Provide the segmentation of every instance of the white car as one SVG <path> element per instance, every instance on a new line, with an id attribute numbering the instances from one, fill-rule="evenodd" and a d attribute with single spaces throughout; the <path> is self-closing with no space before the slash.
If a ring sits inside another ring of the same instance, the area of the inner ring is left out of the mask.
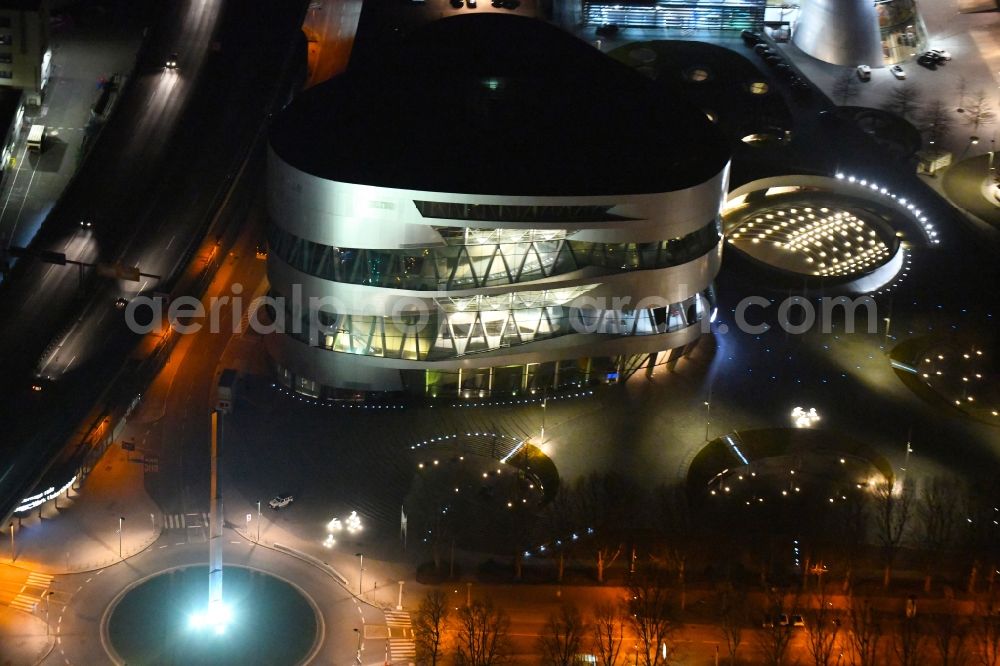
<path id="1" fill-rule="evenodd" d="M 952 59 L 952 55 L 947 50 L 939 49 L 930 49 L 929 52 L 935 55 L 941 59 L 946 61 Z"/>
<path id="2" fill-rule="evenodd" d="M 894 77 L 901 80 L 906 78 L 906 74 L 902 66 L 897 64 L 890 68 L 890 71 Z"/>
<path id="3" fill-rule="evenodd" d="M 269 500 L 269 506 L 273 509 L 277 510 L 286 507 L 294 501 L 294 497 L 290 494 L 280 494 Z"/>
<path id="4" fill-rule="evenodd" d="M 865 81 L 869 81 L 871 77 L 871 70 L 870 66 L 866 65 L 857 65 L 857 74 L 860 80 Z"/>

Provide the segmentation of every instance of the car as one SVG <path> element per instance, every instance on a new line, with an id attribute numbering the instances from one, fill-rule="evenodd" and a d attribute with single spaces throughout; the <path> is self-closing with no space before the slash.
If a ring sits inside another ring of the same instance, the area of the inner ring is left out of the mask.
<path id="1" fill-rule="evenodd" d="M 273 509 L 276 510 L 286 507 L 294 501 L 293 495 L 286 493 L 282 493 L 277 495 L 269 501 L 268 505 Z"/>
<path id="2" fill-rule="evenodd" d="M 917 63 L 922 66 L 928 69 L 936 70 L 939 60 L 930 53 L 924 53 L 917 58 Z"/>
<path id="3" fill-rule="evenodd" d="M 178 68 L 178 63 L 179 57 L 177 52 L 170 53 L 165 62 L 165 68 L 173 70 Z"/>
<path id="4" fill-rule="evenodd" d="M 119 297 L 114 301 L 114 305 L 116 309 L 123 310 L 127 307 L 129 301 L 124 297 Z"/>
<path id="5" fill-rule="evenodd" d="M 80 228 L 85 229 L 91 229 L 94 227 L 94 223 L 93 219 L 88 217 L 89 218 L 83 218 L 79 220 L 79 224 Z"/>
<path id="6" fill-rule="evenodd" d="M 268 256 L 268 252 L 266 243 L 261 242 L 256 244 L 255 257 L 261 260 L 266 260 Z"/>
<path id="7" fill-rule="evenodd" d="M 791 626 L 796 627 L 802 628 L 806 627 L 803 615 L 799 614 L 792 614 L 790 617 Z"/>
<path id="8" fill-rule="evenodd" d="M 746 29 L 741 32 L 741 37 L 744 42 L 747 46 L 754 46 L 761 43 L 763 39 L 758 33 Z"/>
<path id="9" fill-rule="evenodd" d="M 952 56 L 949 51 L 941 49 L 930 49 L 927 53 L 933 54 L 941 60 L 944 61 L 952 60 Z"/>
<path id="10" fill-rule="evenodd" d="M 902 66 L 897 64 L 891 67 L 890 71 L 894 77 L 900 80 L 906 79 L 906 75 L 905 71 Z"/>
<path id="11" fill-rule="evenodd" d="M 596 29 L 596 34 L 603 37 L 610 37 L 615 35 L 618 33 L 619 29 L 618 25 L 614 24 L 603 24 Z"/>
<path id="12" fill-rule="evenodd" d="M 783 60 L 780 56 L 776 54 L 764 56 L 764 60 L 766 64 L 773 67 L 782 64 Z"/>
<path id="13" fill-rule="evenodd" d="M 477 7 L 477 0 L 466 0 L 466 6 L 470 9 L 476 9 Z"/>
<path id="14" fill-rule="evenodd" d="M 759 43 L 753 47 L 754 52 L 763 57 L 769 55 L 773 54 L 773 52 L 767 44 Z"/>
<path id="15" fill-rule="evenodd" d="M 858 65 L 856 69 L 857 74 L 859 79 L 863 81 L 869 81 L 871 77 L 871 67 L 867 65 Z"/>

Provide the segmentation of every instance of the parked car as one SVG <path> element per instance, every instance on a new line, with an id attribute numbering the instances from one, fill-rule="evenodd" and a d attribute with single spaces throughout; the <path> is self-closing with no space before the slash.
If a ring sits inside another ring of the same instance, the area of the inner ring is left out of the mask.
<path id="1" fill-rule="evenodd" d="M 763 56 L 770 55 L 774 53 L 767 44 L 759 43 L 753 47 L 754 52 L 763 57 Z"/>
<path id="2" fill-rule="evenodd" d="M 796 627 L 803 628 L 807 625 L 805 625 L 804 617 L 800 614 L 792 614 L 790 617 L 791 626 Z"/>
<path id="3" fill-rule="evenodd" d="M 596 34 L 600 36 L 606 37 L 610 37 L 615 35 L 618 33 L 619 29 L 618 25 L 614 24 L 603 24 L 596 29 Z"/>
<path id="4" fill-rule="evenodd" d="M 900 80 L 906 79 L 906 75 L 905 71 L 902 66 L 897 64 L 891 67 L 890 71 L 894 77 Z"/>
<path id="5" fill-rule="evenodd" d="M 764 57 L 765 63 L 773 67 L 779 65 L 783 63 L 783 59 L 777 54 L 772 54 Z"/>
<path id="6" fill-rule="evenodd" d="M 741 37 L 744 42 L 748 46 L 754 46 L 761 43 L 763 39 L 759 34 L 750 30 L 743 30 L 741 33 Z"/>
<path id="7" fill-rule="evenodd" d="M 863 81 L 869 81 L 871 77 L 871 70 L 870 66 L 866 65 L 858 65 L 856 70 L 859 79 Z"/>
<path id="8" fill-rule="evenodd" d="M 270 508 L 277 510 L 286 507 L 294 501 L 294 498 L 291 494 L 283 493 L 276 496 L 269 501 Z"/>
<path id="9" fill-rule="evenodd" d="M 944 61 L 952 60 L 952 56 L 949 51 L 941 49 L 931 49 L 927 52 L 932 54 Z"/>
<path id="10" fill-rule="evenodd" d="M 917 58 L 917 63 L 922 66 L 928 69 L 936 70 L 939 60 L 930 53 L 924 53 Z"/>
<path id="11" fill-rule="evenodd" d="M 116 309 L 123 310 L 128 306 L 128 300 L 124 297 L 119 297 L 114 301 L 114 305 Z"/>
<path id="12" fill-rule="evenodd" d="M 476 9 L 477 7 L 477 0 L 466 0 L 466 6 L 470 9 Z"/>

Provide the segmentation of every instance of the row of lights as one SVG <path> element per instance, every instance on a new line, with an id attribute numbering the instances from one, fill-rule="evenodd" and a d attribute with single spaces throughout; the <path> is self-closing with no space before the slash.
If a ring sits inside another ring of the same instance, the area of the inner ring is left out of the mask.
<path id="1" fill-rule="evenodd" d="M 913 216 L 916 221 L 920 224 L 930 243 L 935 244 L 939 243 L 938 235 L 934 228 L 922 211 L 904 197 L 899 197 L 884 186 L 880 186 L 874 182 L 870 182 L 866 179 L 838 172 L 835 177 L 839 180 L 846 180 L 847 182 L 868 188 L 870 191 L 877 192 L 894 200 L 897 204 L 909 211 Z"/>
<path id="2" fill-rule="evenodd" d="M 771 241 L 775 247 L 794 253 L 799 251 L 806 255 L 805 262 L 809 264 L 817 263 L 819 269 L 813 273 L 821 276 L 844 275 L 866 271 L 885 260 L 890 250 L 879 241 L 877 233 L 853 214 L 842 211 L 832 212 L 826 207 L 818 209 L 824 216 L 818 218 L 811 207 L 778 210 L 761 215 L 743 225 L 729 238 L 732 244 L 744 234 L 750 234 L 752 243 L 758 244 L 763 240 Z"/>
<path id="3" fill-rule="evenodd" d="M 344 409 L 385 409 L 390 410 L 399 409 L 403 409 L 403 405 L 391 404 L 368 404 L 352 402 L 334 402 L 321 400 L 310 396 L 306 396 L 290 390 L 276 383 L 272 383 L 272 387 L 287 397 L 315 405 L 331 407 L 338 407 Z"/>
<path id="4" fill-rule="evenodd" d="M 544 401 L 553 401 L 565 399 L 588 397 L 593 396 L 594 390 L 586 390 L 576 392 L 549 396 L 541 398 L 531 398 L 491 401 L 487 402 L 453 403 L 450 407 L 493 407 L 523 405 L 538 404 Z"/>
<path id="5" fill-rule="evenodd" d="M 524 551 L 523 556 L 526 558 L 530 557 L 534 554 L 542 555 L 550 548 L 557 549 L 563 546 L 564 542 L 576 542 L 581 536 L 575 532 L 565 539 L 556 539 L 555 542 L 542 544 L 535 548 L 526 550 Z M 591 526 L 585 529 L 585 535 L 590 535 L 594 534 L 594 530 Z"/>

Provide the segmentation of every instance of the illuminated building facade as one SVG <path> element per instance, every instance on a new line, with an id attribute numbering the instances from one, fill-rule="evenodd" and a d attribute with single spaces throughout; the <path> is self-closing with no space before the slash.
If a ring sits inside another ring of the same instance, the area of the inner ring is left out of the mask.
<path id="1" fill-rule="evenodd" d="M 267 347 L 280 381 L 299 392 L 328 400 L 381 391 L 436 397 L 485 398 L 620 380 L 641 368 L 674 361 L 706 331 L 714 302 L 712 284 L 721 260 L 720 209 L 726 192 L 729 156 L 722 139 L 701 112 L 575 38 L 539 21 L 508 15 L 463 15 L 438 21 L 411 33 L 397 50 L 302 93 L 275 121 L 271 132 L 268 181 L 268 272 L 275 320 L 285 333 L 267 336 Z"/>
<path id="2" fill-rule="evenodd" d="M 764 24 L 766 0 L 713 0 L 705 1 L 673 0 L 583 0 L 583 16 L 588 25 L 616 25 L 624 27 L 638 27 L 692 30 L 761 30 Z"/>

